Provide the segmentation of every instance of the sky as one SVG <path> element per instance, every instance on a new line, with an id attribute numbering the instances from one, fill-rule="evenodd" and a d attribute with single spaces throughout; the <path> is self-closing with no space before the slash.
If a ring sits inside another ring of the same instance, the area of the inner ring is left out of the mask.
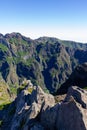
<path id="1" fill-rule="evenodd" d="M 0 33 L 5 34 L 7 33 L 18 32 L 24 35 L 33 39 L 44 36 L 55 37 L 64 40 L 71 40 L 79 42 L 87 43 L 87 0 L 0 0 Z"/>

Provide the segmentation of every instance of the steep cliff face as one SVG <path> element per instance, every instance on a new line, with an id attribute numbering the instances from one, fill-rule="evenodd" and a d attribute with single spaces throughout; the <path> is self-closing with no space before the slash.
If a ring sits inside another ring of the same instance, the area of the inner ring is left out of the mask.
<path id="1" fill-rule="evenodd" d="M 73 85 L 76 85 L 80 87 L 81 88 L 87 89 L 87 62 L 84 62 L 86 63 L 77 66 L 70 76 L 69 79 L 67 79 L 65 83 L 61 85 L 60 89 L 58 89 L 57 94 L 63 94 L 67 93 L 69 87 Z"/>
<path id="2" fill-rule="evenodd" d="M 5 112 L 5 114 L 2 118 L 2 122 L 3 122 L 0 127 L 1 127 L 2 130 L 43 130 L 64 130 L 62 129 L 71 130 L 86 130 L 87 128 L 87 91 L 84 90 L 76 86 L 74 86 L 70 87 L 67 94 L 65 99 L 61 102 L 57 103 L 56 104 L 54 98 L 51 94 L 47 94 L 38 86 L 33 86 L 33 84 L 29 81 L 27 81 L 27 84 L 25 89 L 21 91 L 21 92 L 12 104 L 7 108 L 7 112 Z"/>
<path id="3" fill-rule="evenodd" d="M 6 34 L 5 36 L 1 35 L 0 36 L 0 73 L 2 78 L 12 87 L 12 86 L 16 89 L 24 78 L 29 79 L 36 85 L 37 84 L 39 84 L 46 92 L 48 88 L 51 94 L 52 93 L 56 92 L 59 87 L 63 84 L 72 72 L 78 63 L 82 63 L 87 61 L 86 55 L 87 51 L 87 45 L 85 44 L 77 43 L 69 41 L 64 41 L 54 38 L 44 37 L 38 38 L 40 39 L 33 40 L 29 38 L 27 38 L 18 33 L 12 33 L 10 34 Z"/>

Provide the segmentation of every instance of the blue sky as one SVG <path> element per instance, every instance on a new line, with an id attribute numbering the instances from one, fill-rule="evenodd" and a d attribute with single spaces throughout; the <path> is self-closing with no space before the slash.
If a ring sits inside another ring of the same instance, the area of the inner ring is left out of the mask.
<path id="1" fill-rule="evenodd" d="M 30 37 L 34 39 L 43 36 L 47 36 L 56 37 L 60 39 L 71 40 L 82 42 L 87 42 L 87 0 L 0 0 L 0 33 L 4 33 L 2 34 L 14 32 L 19 32 L 24 35 Z"/>

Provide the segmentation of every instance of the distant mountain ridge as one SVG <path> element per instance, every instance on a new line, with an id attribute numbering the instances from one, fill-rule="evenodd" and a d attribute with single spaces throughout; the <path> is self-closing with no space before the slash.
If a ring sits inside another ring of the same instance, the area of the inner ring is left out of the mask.
<path id="1" fill-rule="evenodd" d="M 87 62 L 87 57 L 86 59 L 87 51 L 87 44 L 77 43 L 78 42 L 60 40 L 56 38 L 46 37 L 41 37 L 37 39 L 33 40 L 24 36 L 23 36 L 19 33 L 10 33 L 12 34 L 8 34 L 4 35 L 0 34 L 0 75 L 1 79 L 3 78 L 8 84 L 10 87 L 11 88 L 15 88 L 15 91 L 24 78 L 29 79 L 35 84 L 37 84 L 41 86 L 46 92 L 48 88 L 49 92 L 50 90 L 50 93 L 55 93 L 60 86 L 67 80 L 74 69 L 78 64 L 83 64 L 81 63 Z"/>

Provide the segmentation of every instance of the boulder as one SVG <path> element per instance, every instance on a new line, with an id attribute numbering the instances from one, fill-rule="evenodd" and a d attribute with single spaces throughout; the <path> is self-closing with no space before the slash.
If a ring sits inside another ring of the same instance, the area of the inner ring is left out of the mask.
<path id="1" fill-rule="evenodd" d="M 87 91 L 84 90 L 76 86 L 73 86 L 69 88 L 66 98 L 61 102 L 52 107 L 50 106 L 44 110 L 42 110 L 41 117 L 41 123 L 46 129 L 53 130 L 74 130 L 72 129 L 77 130 L 86 130 L 87 128 L 87 113 L 86 115 L 87 111 Z"/>
<path id="2" fill-rule="evenodd" d="M 65 99 L 62 103 L 59 108 L 58 115 L 56 123 L 56 128 L 59 130 L 86 130 L 87 128 L 87 106 L 86 108 L 87 102 L 87 91 L 84 90 L 76 86 L 72 86 L 74 87 L 70 87 L 68 91 L 67 95 Z"/>

